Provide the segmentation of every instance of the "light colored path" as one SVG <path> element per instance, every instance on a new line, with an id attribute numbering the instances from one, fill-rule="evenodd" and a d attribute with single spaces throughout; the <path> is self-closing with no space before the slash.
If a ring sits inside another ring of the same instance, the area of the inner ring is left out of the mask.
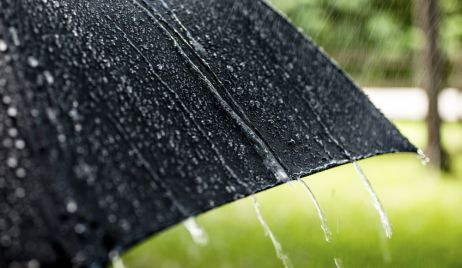
<path id="1" fill-rule="evenodd" d="M 403 119 L 420 120 L 424 119 L 427 113 L 427 97 L 424 91 L 418 88 L 398 88 L 366 87 L 364 90 L 374 104 L 390 119 Z M 449 88 L 442 91 L 439 98 L 439 108 L 440 114 L 445 121 L 454 121 L 462 119 L 462 91 L 453 88 Z"/>

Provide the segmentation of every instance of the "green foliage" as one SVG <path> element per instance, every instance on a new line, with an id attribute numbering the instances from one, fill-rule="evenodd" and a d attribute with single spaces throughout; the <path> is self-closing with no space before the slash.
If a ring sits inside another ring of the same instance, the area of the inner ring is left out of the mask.
<path id="1" fill-rule="evenodd" d="M 413 56 L 416 51 L 423 46 L 420 30 L 413 25 L 413 1 L 391 0 L 350 0 L 346 1 L 338 0 L 271 0 L 273 4 L 288 16 L 290 20 L 316 41 L 320 45 L 342 66 L 357 80 L 363 84 L 372 85 L 403 85 L 408 86 L 413 84 Z M 458 86 L 462 84 L 462 80 L 459 76 L 462 69 L 462 1 L 456 0 L 441 0 L 441 45 L 453 69 L 450 79 L 452 86 Z"/>

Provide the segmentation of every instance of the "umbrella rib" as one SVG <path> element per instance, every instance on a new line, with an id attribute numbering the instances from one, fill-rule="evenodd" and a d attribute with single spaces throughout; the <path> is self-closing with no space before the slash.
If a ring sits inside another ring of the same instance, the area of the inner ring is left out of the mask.
<path id="1" fill-rule="evenodd" d="M 252 126 L 250 122 L 242 111 L 242 109 L 234 100 L 225 89 L 223 89 L 231 101 L 233 105 L 227 102 L 223 96 L 219 92 L 218 87 L 215 86 L 212 81 L 221 85 L 218 78 L 194 51 L 183 37 L 176 31 L 163 19 L 162 20 L 158 19 L 150 9 L 157 11 L 153 5 L 143 0 L 134 0 L 134 4 L 138 6 L 152 19 L 156 22 L 159 26 L 174 43 L 179 52 L 189 63 L 194 70 L 198 73 L 200 77 L 206 84 L 222 107 L 241 128 L 246 136 L 253 141 L 256 146 L 258 152 L 263 159 L 265 165 L 273 174 L 279 182 L 285 182 L 290 179 L 287 173 L 287 168 L 283 166 L 282 161 L 280 161 L 261 135 Z M 184 49 L 180 46 L 179 41 L 182 42 L 197 59 L 200 65 L 196 65 L 191 57 L 187 55 Z M 173 33 L 166 28 L 170 28 Z M 201 65 L 205 70 L 201 70 Z M 145 7 L 146 4 L 149 8 Z M 176 34 L 177 38 L 174 37 Z"/>
<path id="2" fill-rule="evenodd" d="M 237 183 L 244 187 L 245 190 L 247 190 L 248 185 L 241 181 L 238 177 L 234 170 L 226 163 L 226 161 L 216 146 L 196 120 L 195 121 L 193 114 L 189 110 L 176 92 L 168 86 L 168 85 L 158 74 L 155 70 L 151 62 L 134 43 L 128 36 L 128 34 L 108 15 L 105 17 L 114 25 L 117 30 L 121 32 L 123 36 L 126 41 L 149 66 L 149 70 L 154 76 L 162 85 L 172 95 L 183 111 L 187 116 L 196 127 L 209 144 L 220 162 L 225 169 Z"/>

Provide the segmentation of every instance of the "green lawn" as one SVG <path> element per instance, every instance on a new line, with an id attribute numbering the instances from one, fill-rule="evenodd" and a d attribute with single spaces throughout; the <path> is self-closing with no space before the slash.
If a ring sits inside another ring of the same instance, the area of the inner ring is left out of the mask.
<path id="1" fill-rule="evenodd" d="M 444 125 L 444 141 L 453 158 L 452 164 L 454 171 L 450 174 L 439 174 L 423 167 L 414 154 L 396 154 L 377 157 L 359 162 L 364 170 L 380 197 L 393 225 L 394 235 L 390 240 L 384 238 L 378 216 L 352 165 L 343 166 L 305 178 L 323 207 L 334 235 L 332 243 L 325 243 L 315 209 L 300 184 L 279 186 L 258 195 L 263 215 L 279 240 L 295 267 L 335 267 L 334 257 L 342 259 L 344 267 L 462 267 L 462 123 Z M 125 254 L 123 258 L 127 268 L 144 267 L 177 268 L 211 267 L 215 268 L 240 267 L 282 267 L 275 254 L 271 243 L 257 220 L 251 199 L 246 198 L 199 216 L 198 221 L 208 233 L 210 242 L 205 246 L 195 245 L 182 225 L 174 227 L 152 238 Z M 423 146 L 425 139 L 424 124 L 415 122 L 399 122 L 398 126 L 416 145 Z"/>

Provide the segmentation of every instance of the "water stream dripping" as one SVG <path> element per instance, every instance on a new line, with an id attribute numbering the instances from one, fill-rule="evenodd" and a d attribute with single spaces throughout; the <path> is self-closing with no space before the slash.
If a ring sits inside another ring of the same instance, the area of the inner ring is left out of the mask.
<path id="1" fill-rule="evenodd" d="M 112 266 L 114 268 L 126 268 L 125 263 L 124 265 L 123 261 L 118 252 L 111 252 L 109 255 L 111 260 Z"/>
<path id="2" fill-rule="evenodd" d="M 189 217 L 191 218 L 186 219 L 183 223 L 185 227 L 191 236 L 193 240 L 196 244 L 204 246 L 208 243 L 208 236 L 204 229 L 197 223 L 194 217 Z"/>
<path id="3" fill-rule="evenodd" d="M 389 264 L 392 260 L 392 257 L 390 252 L 389 243 L 388 239 L 384 236 L 383 232 L 380 232 L 379 237 L 380 247 L 382 255 L 383 261 L 385 264 Z"/>
<path id="4" fill-rule="evenodd" d="M 387 238 L 391 238 L 392 236 L 392 228 L 387 215 L 379 199 L 370 182 L 363 171 L 359 165 L 356 161 L 353 161 L 353 165 L 356 171 L 364 185 L 370 196 L 374 206 L 380 217 L 381 223 L 384 231 Z"/>
<path id="5" fill-rule="evenodd" d="M 291 263 L 289 258 L 284 252 L 281 245 L 278 240 L 272 232 L 269 226 L 266 222 L 262 215 L 260 210 L 258 201 L 255 195 L 252 195 L 253 202 L 257 217 L 260 223 L 265 231 L 265 233 L 271 240 L 273 245 L 276 252 L 277 257 L 281 260 L 285 268 L 291 268 L 293 267 Z"/>
<path id="6" fill-rule="evenodd" d="M 321 228 L 323 231 L 326 243 L 327 242 L 331 242 L 332 240 L 332 233 L 329 227 L 328 223 L 327 218 L 322 210 L 320 205 L 317 199 L 312 191 L 306 182 L 302 179 L 298 179 L 299 182 L 303 185 L 307 192 L 312 202 L 316 209 L 319 218 L 321 222 Z"/>
<path id="7" fill-rule="evenodd" d="M 429 164 L 430 160 L 431 159 L 427 156 L 425 154 L 422 149 L 418 149 L 417 154 L 419 155 L 417 156 L 420 161 L 421 161 L 422 165 L 427 166 Z"/>
<path id="8" fill-rule="evenodd" d="M 343 263 L 341 259 L 336 257 L 335 259 L 334 257 L 334 261 L 336 268 L 343 268 Z"/>

